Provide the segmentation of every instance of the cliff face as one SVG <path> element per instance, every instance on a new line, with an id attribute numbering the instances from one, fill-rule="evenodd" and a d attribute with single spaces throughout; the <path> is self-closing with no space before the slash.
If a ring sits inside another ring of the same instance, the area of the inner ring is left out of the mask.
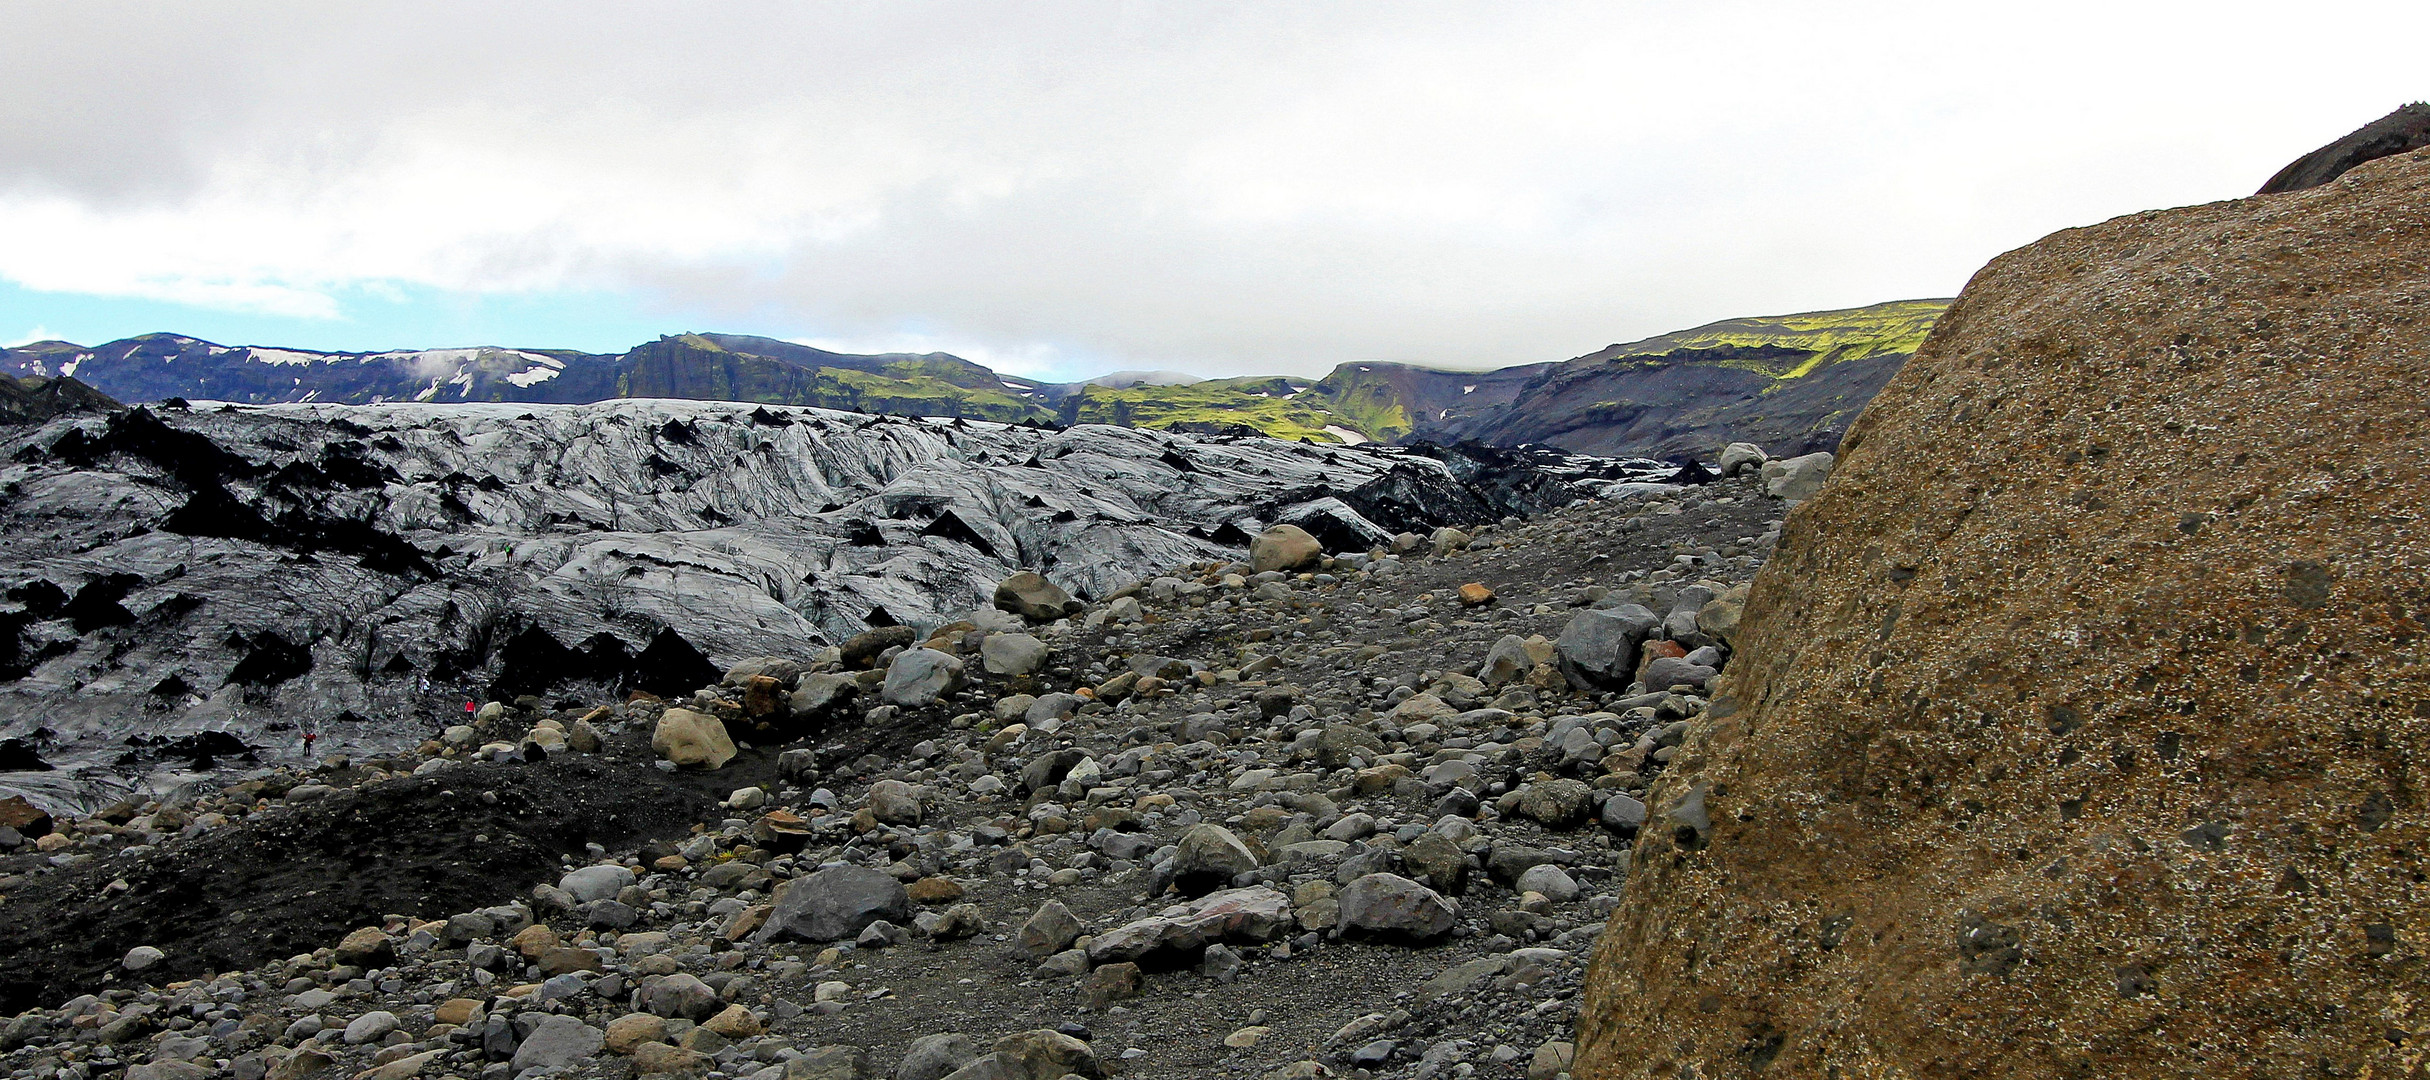
<path id="1" fill-rule="evenodd" d="M 2421 497 L 2421 462 L 2430 456 L 2430 152 L 2372 162 L 2319 189 L 2132 216 L 2050 237 L 1989 264 L 1852 429 L 1828 486 L 1789 517 L 1776 555 L 1755 582 L 1728 675 L 1648 803 L 1657 814 L 1585 986 L 1578 1073 L 1594 1077 L 2397 1076 L 2422 1066 L 2430 911 L 2420 903 L 2430 754 L 2430 504 Z"/>

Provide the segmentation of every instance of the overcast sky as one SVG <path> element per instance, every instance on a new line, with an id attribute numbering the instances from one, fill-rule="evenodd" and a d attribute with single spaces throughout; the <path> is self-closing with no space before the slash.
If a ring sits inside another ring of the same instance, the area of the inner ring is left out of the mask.
<path id="1" fill-rule="evenodd" d="M 1117 368 L 1316 373 L 1359 358 L 1479 367 L 1557 359 L 1713 319 L 1954 293 L 1988 257 L 2056 229 L 2143 209 L 2246 195 L 2292 158 L 2430 91 L 2430 71 L 2372 43 L 2430 40 L 2430 4 L 2179 3 L 1021 4 L 107 3 L 0 3 L 0 338 L 102 339 L 164 329 L 235 342 L 343 349 L 499 344 L 616 350 L 660 333 L 715 328 L 859 349 L 945 349 L 1026 374 L 1069 377 Z"/>

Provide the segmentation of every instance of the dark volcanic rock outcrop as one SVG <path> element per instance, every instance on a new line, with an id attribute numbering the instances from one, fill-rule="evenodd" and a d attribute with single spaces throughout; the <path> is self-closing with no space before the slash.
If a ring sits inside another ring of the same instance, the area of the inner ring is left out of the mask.
<path id="1" fill-rule="evenodd" d="M 1977 276 L 1920 352 L 1854 425 L 1829 486 L 1789 517 L 1776 556 L 1756 580 L 1723 685 L 1647 802 L 1653 816 L 1587 984 L 1577 1073 L 1585 1077 L 2396 1076 L 2419 1066 L 2430 930 L 2421 901 L 2430 725 L 2430 530 L 2419 470 L 2430 449 L 2430 152 L 2366 163 L 2341 183 L 2302 193 L 2135 215 L 2058 235 L 1999 258 Z"/>
<path id="2" fill-rule="evenodd" d="M 122 407 L 116 401 L 73 378 L 16 377 L 0 374 L 0 424 L 37 423 L 68 414 L 108 412 Z"/>
<path id="3" fill-rule="evenodd" d="M 2259 194 L 2285 193 L 2326 184 L 2361 163 L 2430 146 L 2430 103 L 2410 103 L 2330 144 L 2305 155 L 2278 172 L 2260 189 Z"/>

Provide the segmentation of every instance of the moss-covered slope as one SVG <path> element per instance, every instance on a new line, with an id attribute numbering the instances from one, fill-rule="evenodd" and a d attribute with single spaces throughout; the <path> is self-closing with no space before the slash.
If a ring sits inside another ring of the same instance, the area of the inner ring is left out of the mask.
<path id="1" fill-rule="evenodd" d="M 1835 448 L 1847 425 L 1922 342 L 1949 301 L 1930 298 L 1792 315 L 1732 319 L 1608 348 L 1554 366 L 1503 405 L 1445 433 L 1499 444 L 1542 443 L 1586 453 L 1654 456 L 1711 455 L 1730 441 L 1752 441 L 1780 454 Z"/>

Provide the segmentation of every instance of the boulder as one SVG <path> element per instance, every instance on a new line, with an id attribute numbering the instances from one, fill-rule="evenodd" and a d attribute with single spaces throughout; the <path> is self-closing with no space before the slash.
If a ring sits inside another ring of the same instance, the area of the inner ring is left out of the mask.
<path id="1" fill-rule="evenodd" d="M 1836 457 L 1826 451 L 1791 458 L 1769 460 L 1760 467 L 1767 495 L 1794 503 L 1810 499 L 1819 491 L 1830 474 Z"/>
<path id="2" fill-rule="evenodd" d="M 1457 894 L 1464 891 L 1469 870 L 1466 853 L 1459 845 L 1437 832 L 1429 831 L 1406 846 L 1402 852 L 1404 868 L 1431 888 L 1446 894 Z"/>
<path id="3" fill-rule="evenodd" d="M 1642 680 L 1648 691 L 1663 691 L 1678 685 L 1687 685 L 1701 691 L 1718 672 L 1711 667 L 1694 663 L 1683 657 L 1665 657 L 1653 657 L 1643 667 Z"/>
<path id="4" fill-rule="evenodd" d="M 752 940 L 768 942 L 787 938 L 823 942 L 851 939 L 872 923 L 882 920 L 898 923 L 910 922 L 914 907 L 903 884 L 892 876 L 860 866 L 838 865 L 790 881 L 777 892 L 771 912 Z"/>
<path id="5" fill-rule="evenodd" d="M 1040 960 L 1066 949 L 1085 932 L 1085 926 L 1061 901 L 1047 901 L 1027 920 L 1014 936 L 1015 948 L 1034 960 Z"/>
<path id="6" fill-rule="evenodd" d="M 922 1036 L 912 1041 L 897 1066 L 894 1075 L 895 1080 L 940 1080 L 967 1065 L 979 1056 L 978 1045 L 968 1036 L 957 1031 Z"/>
<path id="7" fill-rule="evenodd" d="M 907 626 L 890 626 L 872 629 L 855 635 L 844 642 L 839 651 L 840 662 L 848 669 L 865 669 L 873 667 L 878 657 L 889 649 L 909 647 L 919 640 L 918 632 Z"/>
<path id="8" fill-rule="evenodd" d="M 887 779 L 874 782 L 867 791 L 868 806 L 878 822 L 889 824 L 916 825 L 922 820 L 922 802 L 919 790 L 915 786 L 900 780 Z"/>
<path id="9" fill-rule="evenodd" d="M 1515 883 L 1513 888 L 1522 893 L 1532 892 L 1542 895 L 1555 902 L 1568 902 L 1579 896 L 1580 888 L 1574 879 L 1561 867 L 1551 864 L 1541 864 L 1524 871 Z"/>
<path id="10" fill-rule="evenodd" d="M 997 633 L 987 636 L 981 646 L 981 656 L 984 667 L 989 673 L 1004 676 L 1024 676 L 1039 671 L 1052 651 L 1043 641 L 1027 633 Z"/>
<path id="11" fill-rule="evenodd" d="M 888 668 L 881 691 L 882 700 L 890 704 L 910 708 L 927 707 L 962 685 L 964 666 L 959 658 L 941 651 L 925 648 L 912 648 L 901 652 Z"/>
<path id="12" fill-rule="evenodd" d="M 577 869 L 562 876 L 557 886 L 580 903 L 612 899 L 625 887 L 635 884 L 635 874 L 627 867 L 611 864 L 598 864 Z"/>
<path id="13" fill-rule="evenodd" d="M 1429 940 L 1447 935 L 1456 923 L 1458 906 L 1433 890 L 1408 879 L 1391 873 L 1371 873 L 1353 880 L 1337 894 L 1341 932 L 1420 941 Z"/>
<path id="14" fill-rule="evenodd" d="M 788 706 L 794 720 L 809 720 L 838 714 L 860 691 L 861 683 L 852 676 L 838 673 L 822 673 L 803 676 L 788 700 Z"/>
<path id="15" fill-rule="evenodd" d="M 1057 1080 L 1069 1076 L 1097 1079 L 1104 1073 L 1089 1043 L 1052 1029 L 1036 1029 L 1006 1036 L 996 1042 L 993 1048 L 995 1054 L 1007 1059 L 1019 1070 L 1015 1075 L 1028 1080 Z"/>
<path id="16" fill-rule="evenodd" d="M 1517 805 L 1518 813 L 1539 822 L 1550 829 L 1567 829 L 1583 823 L 1592 811 L 1591 799 L 1592 791 L 1586 784 L 1571 778 L 1533 781 L 1520 789 Z"/>
<path id="17" fill-rule="evenodd" d="M 680 973 L 647 976 L 643 981 L 636 995 L 635 1003 L 644 1011 L 663 1018 L 701 1021 L 715 1015 L 721 1007 L 716 991 L 691 974 Z"/>
<path id="18" fill-rule="evenodd" d="M 334 955 L 341 963 L 361 967 L 374 967 L 383 966 L 395 958 L 394 945 L 379 927 L 363 927 L 348 933 L 334 949 Z"/>
<path id="19" fill-rule="evenodd" d="M 729 667 L 722 678 L 722 685 L 731 688 L 746 687 L 753 678 L 766 677 L 775 680 L 779 686 L 789 689 L 795 685 L 802 673 L 802 667 L 798 662 L 778 656 L 758 656 L 744 659 Z"/>
<path id="20" fill-rule="evenodd" d="M 628 1014 L 608 1023 L 603 1034 L 603 1046 L 611 1052 L 622 1055 L 630 1055 L 637 1046 L 645 1042 L 662 1041 L 667 1037 L 666 1019 L 645 1011 Z"/>
<path id="21" fill-rule="evenodd" d="M 1554 644 L 1562 672 L 1574 684 L 1587 688 L 1617 688 L 1631 681 L 1638 664 L 1638 647 L 1662 621 L 1652 611 L 1632 603 L 1605 609 L 1592 609 L 1572 615 Z"/>
<path id="22" fill-rule="evenodd" d="M 1740 442 L 1728 444 L 1720 453 L 1717 466 L 1718 475 L 1724 478 L 1733 477 L 1742 472 L 1758 472 L 1764 463 L 1769 460 L 1768 454 L 1757 444 Z"/>
<path id="23" fill-rule="evenodd" d="M 1263 942 L 1288 931 L 1295 926 L 1290 899 L 1270 887 L 1261 885 L 1220 891 L 1093 936 L 1086 951 L 1092 963 L 1133 962 L 1162 953 L 1194 953 L 1211 943 L 1220 941 Z"/>
<path id="24" fill-rule="evenodd" d="M 1296 525 L 1283 524 L 1268 528 L 1253 539 L 1251 545 L 1251 564 L 1254 572 L 1281 571 L 1294 571 L 1311 568 L 1324 556 L 1322 546 L 1313 535 Z"/>
<path id="25" fill-rule="evenodd" d="M 680 767 L 696 767 L 712 770 L 720 768 L 734 757 L 737 750 L 723 723 L 711 715 L 684 708 L 670 708 L 663 713 L 653 732 L 651 747 L 658 755 Z"/>
<path id="26" fill-rule="evenodd" d="M 1013 575 L 998 584 L 993 594 L 993 604 L 997 608 L 1033 622 L 1047 622 L 1077 614 L 1085 607 L 1063 589 L 1037 573 L 1025 571 Z"/>
<path id="27" fill-rule="evenodd" d="M 831 1044 L 815 1048 L 784 1062 L 782 1080 L 875 1080 L 876 1074 L 871 1070 L 867 1051 L 859 1046 L 844 1044 Z"/>
<path id="28" fill-rule="evenodd" d="M 1174 885 L 1185 894 L 1197 894 L 1230 887 L 1235 876 L 1257 869 L 1260 860 L 1241 840 L 1227 828 L 1211 823 L 1200 823 L 1190 827 L 1180 838 L 1172 869 Z"/>
<path id="29" fill-rule="evenodd" d="M 35 806 L 23 797 L 13 795 L 0 799 L 0 827 L 13 829 L 30 841 L 50 834 L 54 826 L 50 813 Z"/>
<path id="30" fill-rule="evenodd" d="M 578 1017 L 570 1015 L 552 1015 L 544 1018 L 517 1046 L 510 1065 L 516 1073 L 533 1068 L 565 1068 L 596 1055 L 605 1044 L 604 1034 Z"/>
<path id="31" fill-rule="evenodd" d="M 1696 612 L 1696 626 L 1702 634 L 1725 645 L 1729 644 L 1736 633 L 1742 616 L 1747 594 L 1747 586 L 1742 584 L 1724 590 Z"/>
<path id="32" fill-rule="evenodd" d="M 2430 669 L 2421 653 L 2430 586 L 2420 462 L 2430 459 L 2430 152 L 2369 161 L 2320 188 L 2120 217 L 2008 252 L 1977 273 L 1926 342 L 1849 429 L 1831 482 L 1793 511 L 1751 591 L 1718 692 L 1646 800 L 1667 827 L 1641 832 L 1619 905 L 1597 943 L 1581 996 L 1575 1076 L 1670 1077 L 1692 1062 L 1701 1076 L 2395 1076 L 2419 1069 L 2422 853 L 2430 835 L 2417 776 L 2430 754 Z"/>

